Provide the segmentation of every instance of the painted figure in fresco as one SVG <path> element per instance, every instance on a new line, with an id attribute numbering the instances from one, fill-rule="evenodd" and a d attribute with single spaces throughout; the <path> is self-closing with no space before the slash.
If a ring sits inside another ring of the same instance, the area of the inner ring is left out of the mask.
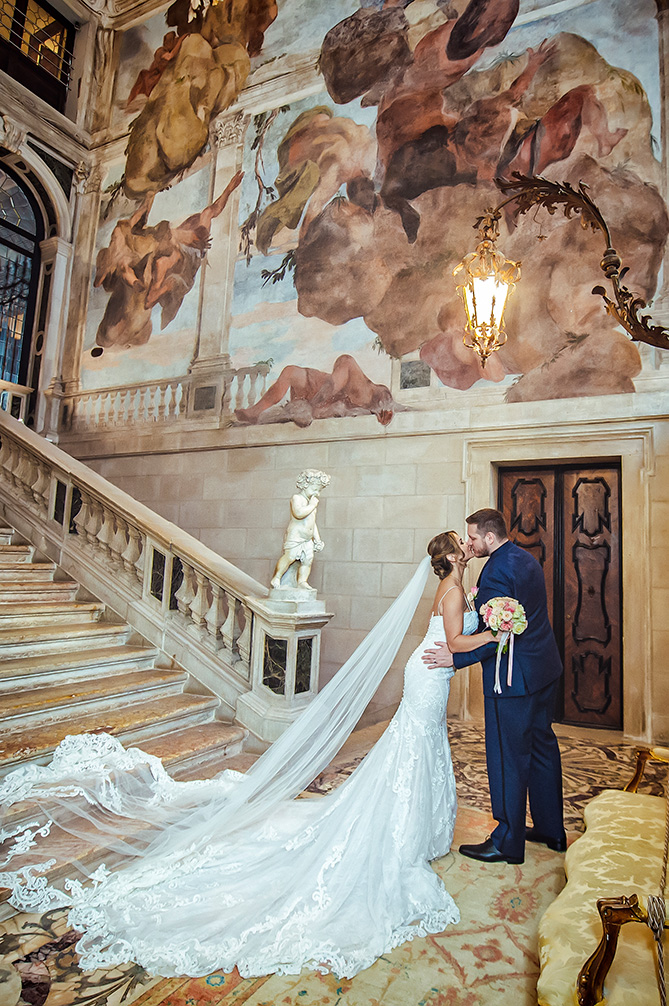
<path id="1" fill-rule="evenodd" d="M 383 426 L 388 425 L 398 407 L 387 386 L 374 384 L 364 373 L 353 357 L 345 354 L 337 358 L 330 374 L 315 369 L 291 365 L 284 368 L 277 379 L 267 390 L 256 404 L 246 409 L 237 409 L 234 414 L 239 422 L 246 424 L 261 422 L 294 421 L 298 426 L 306 427 L 315 419 L 372 413 Z M 282 402 L 288 394 L 288 401 L 268 415 L 268 410 Z"/>
<path id="2" fill-rule="evenodd" d="M 135 98 L 141 95 L 148 97 L 160 79 L 169 62 L 175 59 L 185 36 L 177 36 L 176 32 L 170 31 L 165 34 L 162 44 L 155 51 L 152 62 L 148 68 L 140 70 L 126 101 L 126 108 L 130 108 Z"/>
<path id="3" fill-rule="evenodd" d="M 164 219 L 154 226 L 146 226 L 153 199 L 148 198 L 130 218 L 119 220 L 113 230 L 109 245 L 98 253 L 94 285 L 103 287 L 110 297 L 96 335 L 96 344 L 102 347 L 117 346 L 125 348 L 146 343 L 152 334 L 151 312 L 156 305 L 161 305 L 161 330 L 175 317 L 187 293 L 191 290 L 203 259 L 209 247 L 211 223 L 223 210 L 231 194 L 241 181 L 242 173 L 238 172 L 215 201 L 200 212 L 191 215 L 177 226 Z"/>
<path id="4" fill-rule="evenodd" d="M 230 106 L 240 92 L 248 76 L 251 57 L 260 51 L 265 31 L 278 15 L 275 0 L 230 0 L 226 3 L 210 4 L 209 0 L 177 0 L 166 12 L 167 25 L 177 30 L 167 33 L 149 68 L 141 72 L 130 93 L 129 102 L 144 93 L 147 97 L 146 103 L 132 126 L 126 152 L 127 156 L 124 179 L 124 191 L 131 198 L 143 198 L 149 193 L 163 189 L 181 172 L 191 165 L 207 144 L 211 117 Z"/>
<path id="5" fill-rule="evenodd" d="M 301 114 L 291 125 L 278 148 L 277 155 L 280 171 L 274 184 L 280 197 L 266 208 L 259 219 L 256 234 L 256 245 L 265 255 L 276 232 L 283 227 L 296 228 L 302 219 L 300 235 L 304 235 L 313 220 L 345 183 L 357 192 L 373 188 L 372 178 L 376 157 L 376 146 L 367 127 L 358 125 L 348 118 L 334 117 L 329 107 L 317 106 Z"/>
<path id="6" fill-rule="evenodd" d="M 445 124 L 456 117 L 447 111 L 447 98 L 443 101 L 442 125 L 436 125 L 394 152 L 387 167 L 380 194 L 386 206 L 399 212 L 408 240 L 415 241 L 420 220 L 419 212 L 408 202 L 429 189 L 462 183 L 473 184 L 482 180 L 492 182 L 495 178 L 516 171 L 533 174 L 542 172 L 550 165 L 566 158 L 572 153 L 583 128 L 587 128 L 596 139 L 600 156 L 607 156 L 627 133 L 627 128 L 609 131 L 606 111 L 589 84 L 574 88 L 565 94 L 540 117 L 531 121 L 518 109 L 539 68 L 555 54 L 555 46 L 544 43 L 536 50 L 528 49 L 526 66 L 509 87 L 499 94 L 478 99 L 450 126 Z"/>
<path id="7" fill-rule="evenodd" d="M 272 588 L 279 588 L 283 576 L 294 563 L 298 564 L 296 583 L 297 588 L 309 588 L 308 580 L 313 562 L 314 553 L 322 550 L 324 546 L 316 524 L 316 513 L 320 500 L 320 494 L 330 481 L 330 476 L 321 471 L 309 469 L 300 473 L 296 481 L 298 492 L 290 498 L 290 517 L 284 537 L 282 554 L 277 562 L 270 584 Z"/>

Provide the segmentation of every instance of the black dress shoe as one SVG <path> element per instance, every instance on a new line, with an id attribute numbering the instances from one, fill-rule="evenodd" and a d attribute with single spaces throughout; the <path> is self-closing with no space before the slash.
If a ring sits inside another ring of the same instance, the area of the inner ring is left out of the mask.
<path id="1" fill-rule="evenodd" d="M 505 862 L 511 864 L 519 864 L 524 862 L 524 857 L 513 857 L 506 855 L 498 850 L 495 846 L 491 836 L 482 843 L 470 845 L 465 844 L 459 847 L 459 851 L 463 856 L 488 863 Z"/>
<path id="2" fill-rule="evenodd" d="M 567 839 L 564 831 L 560 838 L 552 838 L 541 833 L 536 828 L 532 827 L 526 829 L 526 841 L 543 844 L 553 851 L 561 853 L 565 852 L 567 848 Z"/>

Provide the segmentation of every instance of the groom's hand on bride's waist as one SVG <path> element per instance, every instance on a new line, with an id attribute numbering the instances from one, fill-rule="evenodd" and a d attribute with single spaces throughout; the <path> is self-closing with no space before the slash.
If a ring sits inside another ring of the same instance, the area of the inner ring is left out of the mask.
<path id="1" fill-rule="evenodd" d="M 445 641 L 440 641 L 435 644 L 434 648 L 426 650 L 422 657 L 423 662 L 427 664 L 429 668 L 449 668 L 453 667 L 453 656 Z"/>

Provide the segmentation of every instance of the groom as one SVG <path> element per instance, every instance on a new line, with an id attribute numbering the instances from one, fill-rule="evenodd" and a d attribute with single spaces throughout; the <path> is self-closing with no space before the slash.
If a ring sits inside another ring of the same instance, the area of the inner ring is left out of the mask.
<path id="1" fill-rule="evenodd" d="M 526 630 L 515 638 L 511 686 L 506 683 L 508 654 L 502 657 L 500 672 L 502 694 L 494 694 L 497 643 L 487 644 L 471 652 L 450 654 L 445 644 L 440 643 L 423 658 L 431 666 L 447 666 L 452 662 L 457 669 L 480 661 L 482 665 L 485 712 L 486 759 L 493 815 L 498 823 L 490 837 L 480 844 L 460 846 L 461 855 L 487 862 L 523 863 L 525 840 L 542 843 L 556 851 L 564 851 L 567 845 L 563 822 L 561 759 L 552 724 L 558 681 L 562 672 L 561 661 L 548 616 L 546 592 L 542 568 L 532 555 L 509 540 L 503 515 L 495 509 L 480 509 L 467 518 L 468 544 L 473 556 L 489 558 L 480 575 L 476 603 L 478 607 L 496 596 L 516 598 L 524 607 L 528 624 Z M 527 794 L 534 827 L 525 828 Z"/>

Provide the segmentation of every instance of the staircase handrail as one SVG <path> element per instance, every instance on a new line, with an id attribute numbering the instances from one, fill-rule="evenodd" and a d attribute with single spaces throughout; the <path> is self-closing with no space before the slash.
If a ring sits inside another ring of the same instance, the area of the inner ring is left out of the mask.
<path id="1" fill-rule="evenodd" d="M 122 490 L 90 468 L 6 413 L 0 411 L 0 437 L 4 431 L 23 442 L 44 462 L 52 465 L 94 495 L 99 502 L 104 502 L 117 510 L 123 518 L 141 527 L 144 532 L 168 549 L 175 549 L 201 571 L 221 581 L 220 585 L 248 599 L 267 597 L 269 589 L 189 534 Z"/>
<path id="2" fill-rule="evenodd" d="M 167 662 L 175 661 L 222 701 L 221 714 L 241 722 L 264 743 L 274 740 L 318 690 L 321 630 L 331 616 L 322 602 L 270 598 L 268 589 L 192 536 L 10 416 L 0 412 L 0 516 L 38 549 L 144 638 L 161 649 Z"/>

